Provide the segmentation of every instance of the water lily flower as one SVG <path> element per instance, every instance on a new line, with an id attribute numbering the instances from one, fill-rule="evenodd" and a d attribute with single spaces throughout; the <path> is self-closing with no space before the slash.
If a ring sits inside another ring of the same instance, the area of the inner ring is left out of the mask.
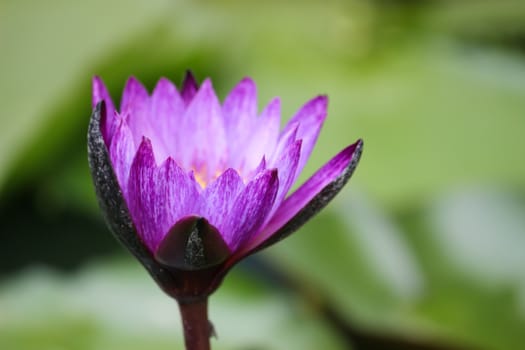
<path id="1" fill-rule="evenodd" d="M 239 82 L 221 104 L 214 91 L 211 81 L 207 79 L 199 86 L 190 72 L 179 90 L 167 79 L 160 79 L 151 95 L 137 79 L 130 78 L 125 87 L 118 111 L 100 77 L 93 78 L 93 113 L 89 124 L 88 139 L 89 162 L 98 199 L 107 222 L 116 238 L 137 257 L 164 291 L 183 304 L 192 304 L 194 300 L 204 299 L 217 288 L 227 271 L 241 259 L 274 243 L 296 230 L 329 202 L 347 182 L 357 165 L 363 146 L 361 139 L 344 149 L 324 165 L 293 193 L 289 193 L 311 154 L 327 114 L 327 96 L 319 96 L 306 102 L 280 132 L 280 100 L 276 97 L 258 114 L 256 84 L 248 77 Z"/>

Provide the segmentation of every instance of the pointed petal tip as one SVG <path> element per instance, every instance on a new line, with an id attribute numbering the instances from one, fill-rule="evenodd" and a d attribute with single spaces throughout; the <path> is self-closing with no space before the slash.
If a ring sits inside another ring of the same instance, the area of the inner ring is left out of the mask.
<path id="1" fill-rule="evenodd" d="M 146 136 L 142 136 L 141 141 L 141 147 L 143 143 L 144 144 L 148 146 L 149 147 L 151 147 L 151 140 Z"/>
<path id="2" fill-rule="evenodd" d="M 165 77 L 160 77 L 157 82 L 153 91 L 155 92 L 156 91 L 163 90 L 163 89 L 175 87 L 171 80 Z"/>
<path id="3" fill-rule="evenodd" d="M 327 95 L 318 95 L 308 102 L 306 103 L 315 106 L 317 113 L 318 117 L 322 119 L 326 118 L 327 114 L 328 104 L 329 100 Z"/>
<path id="4" fill-rule="evenodd" d="M 213 84 L 211 78 L 205 78 L 202 83 L 199 89 L 200 90 L 214 90 L 213 88 Z"/>
<path id="5" fill-rule="evenodd" d="M 97 75 L 94 75 L 92 78 L 92 85 L 94 89 L 95 87 L 96 86 L 103 86 L 104 84 L 104 83 L 101 77 Z"/>
<path id="6" fill-rule="evenodd" d="M 192 99 L 197 90 L 199 89 L 199 85 L 194 75 L 191 70 L 187 70 L 183 79 L 181 86 L 181 93 L 184 97 L 185 95 L 185 100 L 188 102 Z"/>
<path id="7" fill-rule="evenodd" d="M 135 76 L 131 75 L 132 76 L 129 76 L 126 82 L 126 85 L 131 84 L 141 84 L 140 82 Z"/>
<path id="8" fill-rule="evenodd" d="M 163 115 L 166 113 L 173 113 L 173 109 L 177 107 L 181 98 L 180 93 L 174 83 L 169 79 L 165 77 L 161 77 L 157 82 L 152 92 L 151 97 L 151 104 L 157 114 Z"/>
<path id="9" fill-rule="evenodd" d="M 124 88 L 122 95 L 120 106 L 120 113 L 126 113 L 135 110 L 139 106 L 144 106 L 147 101 L 149 97 L 148 90 L 144 86 L 138 79 L 133 76 L 130 76 L 127 81 Z"/>
<path id="10" fill-rule="evenodd" d="M 256 90 L 257 86 L 254 80 L 250 77 L 246 76 L 241 79 L 237 85 L 238 86 L 240 86 L 255 90 Z"/>
<path id="11" fill-rule="evenodd" d="M 251 84 L 256 85 L 254 80 L 250 77 L 248 76 L 243 77 L 240 81 L 240 82 L 244 83 L 248 83 Z"/>
<path id="12" fill-rule="evenodd" d="M 143 84 L 137 77 L 133 76 L 129 76 L 127 80 L 124 88 L 124 92 L 126 92 L 126 90 L 130 90 L 136 93 L 142 93 L 143 95 L 144 91 L 147 95 L 147 90 Z"/>
<path id="13" fill-rule="evenodd" d="M 329 98 L 327 94 L 321 94 L 317 96 L 312 100 L 317 102 L 319 103 L 322 103 L 327 105 L 329 101 Z"/>
<path id="14" fill-rule="evenodd" d="M 157 84 L 163 82 L 167 82 L 171 83 L 171 80 L 164 76 L 161 76 L 158 80 Z"/>
<path id="15" fill-rule="evenodd" d="M 171 168 L 175 166 L 178 166 L 174 159 L 170 156 L 168 156 L 165 160 L 164 159 L 160 165 L 160 168 Z"/>
<path id="16" fill-rule="evenodd" d="M 185 83 L 190 84 L 196 86 L 198 86 L 198 84 L 195 77 L 193 73 L 189 68 L 187 71 L 186 69 L 185 75 L 183 81 L 183 86 Z"/>
<path id="17" fill-rule="evenodd" d="M 112 107 L 112 101 L 107 88 L 104 83 L 104 82 L 100 76 L 93 76 L 92 79 L 92 108 L 94 108 L 95 107 L 97 103 L 104 100 L 108 105 L 109 103 L 109 107 Z"/>
<path id="18" fill-rule="evenodd" d="M 148 91 L 147 90 L 140 80 L 134 76 L 130 76 L 127 80 L 124 89 L 124 94 L 128 93 L 129 94 L 135 94 L 135 96 L 140 97 L 146 96 L 148 95 Z"/>
<path id="19" fill-rule="evenodd" d="M 236 169 L 232 168 L 227 168 L 223 173 L 218 176 L 221 177 L 235 177 L 240 179 L 240 177 L 239 173 Z"/>
<path id="20" fill-rule="evenodd" d="M 352 157 L 351 164 L 348 168 L 350 173 L 353 173 L 361 157 L 363 151 L 364 143 L 363 139 L 359 138 L 351 147 L 353 146 Z"/>
<path id="21" fill-rule="evenodd" d="M 260 181 L 265 181 L 269 185 L 273 185 L 277 180 L 278 182 L 278 168 L 273 167 L 275 168 L 270 168 L 262 170 L 257 174 L 256 173 L 255 177 L 250 180 L 249 183 L 254 183 Z M 265 179 L 260 179 L 263 178 Z"/>
<path id="22" fill-rule="evenodd" d="M 277 168 L 272 168 L 266 170 L 262 172 L 263 176 L 267 177 L 268 178 L 267 183 L 269 188 L 277 187 L 279 182 L 279 173 Z M 275 191 L 274 198 L 272 199 L 272 203 L 275 198 L 276 193 L 277 195 L 277 188 Z"/>
<path id="23" fill-rule="evenodd" d="M 241 101 L 246 100 L 253 102 L 253 100 L 256 100 L 257 94 L 257 87 L 255 81 L 249 77 L 244 77 L 235 85 L 226 98 L 225 103 L 230 99 L 230 103 L 235 101 L 237 104 Z"/>
<path id="24" fill-rule="evenodd" d="M 280 120 L 281 110 L 281 101 L 280 97 L 275 97 L 270 100 L 261 113 L 261 117 L 266 118 L 279 118 Z"/>
<path id="25" fill-rule="evenodd" d="M 347 182 L 357 166 L 361 156 L 363 148 L 363 143 L 362 139 L 358 139 L 355 143 L 351 144 L 341 151 L 319 170 L 327 170 L 327 174 L 331 174 L 331 184 L 338 188 L 342 188 L 346 182 Z M 341 185 L 335 185 L 340 182 L 341 182 Z"/>
<path id="26" fill-rule="evenodd" d="M 364 145 L 364 143 L 363 139 L 359 138 L 355 143 L 349 146 L 344 150 L 351 154 L 352 160 L 360 161 L 359 160 L 360 156 L 361 156 Z"/>
<path id="27" fill-rule="evenodd" d="M 143 162 L 141 163 L 146 164 L 149 166 L 156 166 L 156 163 L 154 155 L 153 147 L 150 139 L 145 136 L 143 136 L 140 144 L 136 152 L 136 154 L 134 158 L 133 163 L 138 162 Z"/>
<path id="28" fill-rule="evenodd" d="M 196 107 L 200 105 L 202 110 L 207 110 L 213 108 L 210 106 L 215 106 L 220 114 L 220 102 L 214 89 L 213 84 L 210 78 L 206 78 L 202 83 L 198 91 L 194 91 L 196 92 L 188 102 L 188 110 L 192 105 Z"/>

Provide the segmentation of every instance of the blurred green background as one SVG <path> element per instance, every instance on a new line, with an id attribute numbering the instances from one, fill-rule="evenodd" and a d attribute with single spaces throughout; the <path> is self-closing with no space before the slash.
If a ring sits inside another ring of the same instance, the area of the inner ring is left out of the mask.
<path id="1" fill-rule="evenodd" d="M 244 76 L 252 76 L 258 84 L 260 106 L 276 95 L 281 96 L 285 121 L 308 99 L 322 92 L 330 96 L 329 117 L 301 181 L 338 151 L 361 136 L 365 141 L 365 153 L 354 177 L 334 202 L 294 236 L 237 266 L 211 300 L 210 316 L 220 337 L 211 344 L 220 349 L 523 349 L 525 336 L 525 2 L 521 0 L 410 1 L 406 0 L 290 1 L 46 0 L 0 0 L 0 349 L 129 349 L 183 349 L 177 305 L 160 291 L 139 265 L 112 239 L 103 222 L 94 197 L 86 159 L 86 132 L 90 111 L 90 77 L 102 75 L 116 101 L 128 76 L 136 75 L 150 90 L 161 75 L 179 83 L 186 69 L 192 69 L 199 80 L 211 76 L 221 99 Z"/>

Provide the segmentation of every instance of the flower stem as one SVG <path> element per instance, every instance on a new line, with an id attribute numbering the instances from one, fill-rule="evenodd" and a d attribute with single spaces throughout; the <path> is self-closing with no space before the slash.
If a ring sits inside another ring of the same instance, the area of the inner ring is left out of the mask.
<path id="1" fill-rule="evenodd" d="M 186 350 L 210 350 L 210 337 L 213 333 L 213 325 L 209 322 L 207 312 L 207 298 L 200 299 L 189 301 L 179 302 L 179 308 L 181 313 L 185 342 Z"/>

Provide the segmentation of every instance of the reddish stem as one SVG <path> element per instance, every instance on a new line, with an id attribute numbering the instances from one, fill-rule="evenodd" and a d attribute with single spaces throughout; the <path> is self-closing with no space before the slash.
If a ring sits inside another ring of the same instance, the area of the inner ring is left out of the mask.
<path id="1" fill-rule="evenodd" d="M 210 337 L 213 332 L 213 325 L 209 322 L 207 312 L 207 298 L 197 300 L 193 300 L 188 302 L 179 302 L 179 305 L 183 326 L 186 350 L 210 350 Z"/>

